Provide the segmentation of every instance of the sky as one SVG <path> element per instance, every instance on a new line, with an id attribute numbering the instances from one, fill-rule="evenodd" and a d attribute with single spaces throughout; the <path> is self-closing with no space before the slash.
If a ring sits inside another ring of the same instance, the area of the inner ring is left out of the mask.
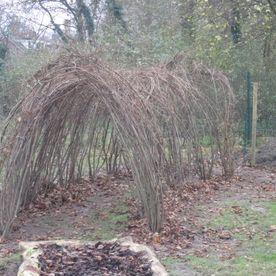
<path id="1" fill-rule="evenodd" d="M 35 30 L 40 32 L 45 31 L 43 32 L 47 35 L 51 35 L 53 33 L 50 28 L 46 28 L 48 27 L 46 26 L 51 27 L 50 20 L 49 16 L 44 12 L 40 10 L 25 11 L 21 5 L 20 5 L 18 0 L 0 0 L 0 5 L 3 4 L 7 5 L 6 7 L 6 11 L 13 13 L 20 17 L 22 20 L 26 20 Z M 65 19 L 68 18 L 68 17 L 65 12 L 58 11 L 60 12 L 53 13 L 55 22 L 58 24 L 63 24 Z"/>

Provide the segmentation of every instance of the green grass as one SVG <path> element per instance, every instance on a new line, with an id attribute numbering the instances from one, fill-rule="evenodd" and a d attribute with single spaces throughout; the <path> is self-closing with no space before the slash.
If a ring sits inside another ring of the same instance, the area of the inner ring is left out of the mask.
<path id="1" fill-rule="evenodd" d="M 275 254 L 271 252 L 270 254 L 269 252 L 265 254 L 252 254 L 237 256 L 231 259 L 232 260 L 221 261 L 218 257 L 213 254 L 206 258 L 191 255 L 187 257 L 187 261 L 205 275 L 238 276 L 245 276 L 249 275 L 264 276 L 276 275 L 276 262 Z"/>
<path id="2" fill-rule="evenodd" d="M 6 257 L 0 258 L 0 267 L 4 267 L 8 265 L 10 263 L 18 263 L 18 265 L 21 261 L 21 255 L 18 253 L 13 253 L 15 254 L 11 254 L 11 255 Z"/>
<path id="3" fill-rule="evenodd" d="M 107 218 L 103 219 L 104 220 L 98 219 L 96 219 L 95 223 L 97 227 L 94 233 L 89 237 L 93 239 L 93 240 L 98 239 L 109 240 L 115 238 L 118 233 L 123 229 L 124 221 L 125 223 L 128 219 L 128 215 L 127 214 L 123 214 L 109 213 Z"/>
<path id="4" fill-rule="evenodd" d="M 247 201 L 240 202 L 227 202 L 222 207 L 224 211 L 221 215 L 217 214 L 206 221 L 206 226 L 218 229 L 226 229 L 232 232 L 234 240 L 239 241 L 241 245 L 236 248 L 235 254 L 231 259 L 225 260 L 221 260 L 219 255 L 215 250 L 211 250 L 207 257 L 201 257 L 191 254 L 186 257 L 186 262 L 204 275 L 239 276 L 245 276 L 249 275 L 264 276 L 276 275 L 276 233 L 269 233 L 269 227 L 276 224 L 276 201 L 262 202 L 257 206 Z M 241 214 L 236 214 L 231 206 L 239 206 L 243 209 Z"/>
<path id="5" fill-rule="evenodd" d="M 96 226 L 94 231 L 82 237 L 83 239 L 88 240 L 99 240 L 97 239 L 108 240 L 113 239 L 122 231 L 123 231 L 126 221 L 127 223 L 128 217 L 128 209 L 126 205 L 121 202 L 118 202 L 117 205 L 112 208 L 112 210 L 108 210 L 104 213 L 106 214 L 104 218 L 101 218 L 98 213 L 94 213 L 89 219 L 91 223 L 92 224 Z"/>
<path id="6" fill-rule="evenodd" d="M 256 143 L 257 147 L 261 146 L 263 144 L 267 143 L 269 139 L 269 137 L 262 136 L 258 136 L 256 140 Z"/>
<path id="7" fill-rule="evenodd" d="M 230 202 L 226 202 L 222 209 L 222 215 L 217 214 L 210 219 L 206 222 L 207 227 L 216 228 L 222 228 L 228 230 L 234 230 L 240 227 L 247 228 L 251 227 L 253 230 L 253 228 L 257 231 L 266 231 L 270 225 L 276 224 L 276 201 L 264 202 L 257 205 L 251 204 L 247 201 L 243 201 L 237 202 L 232 201 Z M 241 214 L 236 214 L 233 207 L 238 206 L 242 210 Z"/>
<path id="8" fill-rule="evenodd" d="M 272 220 L 273 218 L 275 223 L 276 221 L 276 199 L 275 201 L 265 202 L 265 204 L 264 204 L 267 208 L 269 212 L 272 216 Z"/>
<path id="9" fill-rule="evenodd" d="M 165 267 L 170 276 L 175 276 L 192 275 L 195 271 L 189 267 L 188 268 L 186 262 L 185 264 L 185 259 L 182 257 L 169 256 L 161 258 L 161 262 Z"/>
<path id="10" fill-rule="evenodd" d="M 177 262 L 178 262 L 182 259 L 172 256 L 167 256 L 163 258 L 162 257 L 161 261 L 164 266 L 169 268 L 169 267 L 173 265 Z"/>
<path id="11" fill-rule="evenodd" d="M 200 141 L 200 145 L 203 147 L 209 147 L 213 144 L 212 137 L 209 135 L 205 135 L 201 137 Z"/>

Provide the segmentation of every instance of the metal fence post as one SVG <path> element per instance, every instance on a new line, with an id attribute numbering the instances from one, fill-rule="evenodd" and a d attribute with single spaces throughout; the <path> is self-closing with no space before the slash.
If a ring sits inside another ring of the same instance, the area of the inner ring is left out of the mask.
<path id="1" fill-rule="evenodd" d="M 251 121 L 252 109 L 251 101 L 252 99 L 252 85 L 251 76 L 250 72 L 247 72 L 246 79 L 246 104 L 246 110 L 244 116 L 244 128 L 243 147 L 244 157 L 245 161 L 248 157 L 247 154 L 248 154 L 248 150 L 247 152 L 248 147 L 251 143 L 251 125 L 252 119 Z"/>
<path id="2" fill-rule="evenodd" d="M 257 100 L 258 88 L 258 84 L 259 83 L 255 82 L 253 84 L 253 89 L 252 108 L 252 122 L 251 141 L 251 150 L 250 165 L 253 166 L 255 165 L 256 153 L 256 141 L 257 123 Z"/>

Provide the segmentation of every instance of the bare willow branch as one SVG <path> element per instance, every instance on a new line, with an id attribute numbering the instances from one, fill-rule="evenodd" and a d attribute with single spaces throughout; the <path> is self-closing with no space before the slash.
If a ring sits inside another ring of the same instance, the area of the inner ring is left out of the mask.
<path id="1" fill-rule="evenodd" d="M 106 168 L 107 173 L 118 171 L 123 163 L 133 173 L 136 192 L 139 196 L 151 230 L 155 232 L 160 230 L 165 216 L 162 199 L 164 184 L 174 185 L 181 182 L 187 176 L 187 171 L 197 167 L 205 177 L 211 175 L 216 149 L 220 158 L 225 175 L 230 176 L 233 172 L 233 141 L 232 128 L 234 101 L 233 93 L 226 77 L 220 72 L 193 61 L 181 55 L 176 56 L 170 63 L 132 70 L 116 69 L 100 61 L 94 55 L 84 56 L 78 53 L 63 54 L 59 59 L 40 70 L 28 84 L 29 92 L 19 103 L 10 114 L 2 139 L 1 155 L 2 189 L 0 201 L 0 230 L 4 236 L 9 232 L 11 226 L 19 211 L 30 203 L 38 193 L 44 192 L 57 183 L 65 186 L 73 183 L 84 174 L 88 174 L 92 177 L 101 169 Z M 204 145 L 204 139 L 210 139 L 210 145 Z"/>

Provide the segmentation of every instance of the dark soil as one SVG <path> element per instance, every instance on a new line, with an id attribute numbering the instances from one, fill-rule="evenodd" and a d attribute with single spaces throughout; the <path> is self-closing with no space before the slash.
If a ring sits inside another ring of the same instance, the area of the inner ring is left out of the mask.
<path id="1" fill-rule="evenodd" d="M 111 275 L 122 276 L 149 276 L 153 275 L 150 261 L 145 256 L 143 252 L 136 253 L 130 250 L 128 247 L 122 246 L 118 243 L 105 243 L 99 242 L 94 245 L 86 245 L 78 247 L 62 246 L 56 244 L 40 246 L 44 254 L 39 256 L 39 263 L 41 271 L 41 276 L 46 275 L 52 275 L 75 276 L 79 275 L 86 276 L 107 276 Z"/>

